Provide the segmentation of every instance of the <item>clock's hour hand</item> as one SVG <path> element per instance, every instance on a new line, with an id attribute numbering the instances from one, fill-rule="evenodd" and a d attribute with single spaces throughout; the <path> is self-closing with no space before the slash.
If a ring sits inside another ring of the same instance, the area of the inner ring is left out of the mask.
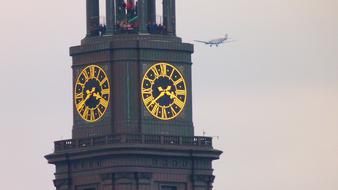
<path id="1" fill-rule="evenodd" d="M 171 90 L 172 86 L 168 86 L 165 91 L 167 92 Z"/>
<path id="2" fill-rule="evenodd" d="M 163 92 L 164 91 L 162 87 L 160 85 L 158 88 L 159 92 Z"/>
<path id="3" fill-rule="evenodd" d="M 170 91 L 172 87 L 173 86 L 169 86 L 164 90 L 160 85 L 158 88 L 159 92 L 168 91 Z"/>

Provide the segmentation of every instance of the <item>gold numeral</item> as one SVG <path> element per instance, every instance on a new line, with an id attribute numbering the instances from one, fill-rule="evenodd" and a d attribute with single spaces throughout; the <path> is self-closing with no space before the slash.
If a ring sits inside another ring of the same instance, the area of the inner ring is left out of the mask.
<path id="1" fill-rule="evenodd" d="M 165 108 L 162 108 L 162 117 L 163 119 L 167 119 L 168 118 L 167 113 Z"/>
<path id="2" fill-rule="evenodd" d="M 82 73 L 85 79 L 88 79 L 89 78 L 88 74 L 86 70 L 83 70 Z"/>
<path id="3" fill-rule="evenodd" d="M 103 98 L 101 98 L 100 101 L 101 105 L 105 107 L 106 109 L 108 106 L 108 101 Z"/>
<path id="4" fill-rule="evenodd" d="M 91 111 L 89 112 L 90 116 L 90 120 L 95 120 L 95 116 L 94 113 L 96 112 L 93 111 Z"/>
<path id="5" fill-rule="evenodd" d="M 75 99 L 80 99 L 81 98 L 82 100 L 83 96 L 83 93 L 80 93 L 75 95 Z"/>
<path id="6" fill-rule="evenodd" d="M 155 103 L 153 108 L 152 111 L 151 111 L 153 115 L 157 115 L 159 111 L 159 107 L 160 108 L 158 104 L 156 103 Z"/>
<path id="7" fill-rule="evenodd" d="M 102 89 L 101 93 L 104 94 L 109 94 L 109 89 Z"/>
<path id="8" fill-rule="evenodd" d="M 90 111 L 88 107 L 85 107 L 85 109 L 82 115 L 83 117 L 87 118 L 88 114 L 89 110 Z"/>
<path id="9" fill-rule="evenodd" d="M 176 90 L 175 94 L 176 93 L 178 95 L 186 95 L 186 91 L 184 90 Z"/>
<path id="10" fill-rule="evenodd" d="M 146 106 L 150 106 L 148 105 L 154 100 L 153 96 L 150 96 L 144 99 L 144 103 Z"/>
<path id="11" fill-rule="evenodd" d="M 161 74 L 162 76 L 166 76 L 167 74 L 167 68 L 166 64 L 161 64 L 160 66 L 161 70 Z"/>
<path id="12" fill-rule="evenodd" d="M 100 111 L 101 110 L 97 108 L 96 111 L 97 109 L 98 117 L 100 117 L 103 113 Z"/>
<path id="13" fill-rule="evenodd" d="M 107 78 L 105 78 L 101 81 L 100 82 L 100 86 L 102 86 L 107 80 Z"/>
<path id="14" fill-rule="evenodd" d="M 148 80 L 151 84 L 154 84 L 154 80 L 150 79 L 147 75 L 145 75 L 144 80 Z"/>
<path id="15" fill-rule="evenodd" d="M 183 81 L 183 80 L 182 76 L 181 78 L 175 81 L 174 84 L 175 86 Z"/>
<path id="16" fill-rule="evenodd" d="M 175 98 L 174 102 L 178 107 L 182 109 L 184 106 L 184 101 L 183 103 L 180 99 L 176 98 Z"/>
<path id="17" fill-rule="evenodd" d="M 176 115 L 177 113 L 174 109 L 173 107 L 169 107 L 171 108 L 171 113 L 172 111 L 173 115 Z"/>
<path id="18" fill-rule="evenodd" d="M 95 66 L 94 68 L 93 66 L 89 68 L 90 70 L 89 76 L 90 78 L 94 78 L 95 72 Z"/>
<path id="19" fill-rule="evenodd" d="M 155 68 L 157 67 L 152 67 L 151 69 L 154 73 L 155 74 L 155 78 L 156 78 L 160 75 L 157 69 Z"/>
<path id="20" fill-rule="evenodd" d="M 84 84 L 85 82 L 84 80 L 84 83 L 83 83 L 79 80 L 77 84 L 75 85 L 78 85 L 82 87 L 82 88 L 86 85 Z"/>
<path id="21" fill-rule="evenodd" d="M 152 89 L 150 88 L 147 89 L 143 88 L 142 91 L 143 94 L 151 94 L 152 93 Z"/>

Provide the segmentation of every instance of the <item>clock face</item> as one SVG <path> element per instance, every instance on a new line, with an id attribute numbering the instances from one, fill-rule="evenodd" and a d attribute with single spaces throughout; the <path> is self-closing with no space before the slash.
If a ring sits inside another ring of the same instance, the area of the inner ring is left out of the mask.
<path id="1" fill-rule="evenodd" d="M 74 96 L 74 100 L 77 111 L 81 117 L 85 120 L 89 122 L 95 122 L 103 116 L 107 109 L 109 101 L 110 91 L 110 87 L 108 78 L 106 74 L 103 69 L 96 65 L 90 65 L 83 69 L 79 75 L 76 82 L 74 90 L 75 92 Z"/>
<path id="2" fill-rule="evenodd" d="M 142 86 L 141 93 L 143 102 L 146 108 L 150 114 L 159 119 L 164 120 L 170 120 L 175 118 L 181 113 L 184 108 L 186 103 L 187 93 L 185 80 L 183 76 L 178 69 L 171 65 L 167 63 L 158 63 L 149 68 L 144 75 L 142 82 Z"/>

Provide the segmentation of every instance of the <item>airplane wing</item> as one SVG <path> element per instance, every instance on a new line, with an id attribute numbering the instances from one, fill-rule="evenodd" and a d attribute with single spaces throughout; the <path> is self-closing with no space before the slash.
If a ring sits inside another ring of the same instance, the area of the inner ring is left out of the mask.
<path id="1" fill-rule="evenodd" d="M 193 40 L 196 42 L 205 43 L 203 44 L 208 44 L 210 43 L 205 41 Z"/>

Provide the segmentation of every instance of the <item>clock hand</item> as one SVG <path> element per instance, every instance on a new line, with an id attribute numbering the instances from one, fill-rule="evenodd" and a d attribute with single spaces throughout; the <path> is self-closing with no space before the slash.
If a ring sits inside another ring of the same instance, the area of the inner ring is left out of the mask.
<path id="1" fill-rule="evenodd" d="M 166 91 L 170 91 L 172 87 L 173 86 L 168 86 L 165 90 L 160 86 L 159 85 L 158 90 L 161 92 Z"/>
<path id="2" fill-rule="evenodd" d="M 173 86 L 168 86 L 165 91 L 170 91 L 172 87 Z"/>
<path id="3" fill-rule="evenodd" d="M 90 94 L 94 93 L 96 89 L 94 86 L 90 92 Z"/>
<path id="4" fill-rule="evenodd" d="M 102 99 L 102 96 L 98 93 L 94 93 L 93 96 L 97 99 L 95 100 Z"/>
<path id="5" fill-rule="evenodd" d="M 79 110 L 81 110 L 87 100 L 90 98 L 91 94 L 87 94 L 86 98 L 80 103 L 78 107 L 79 107 Z"/>
<path id="6" fill-rule="evenodd" d="M 176 97 L 174 93 L 175 92 L 170 92 L 170 91 L 172 87 L 173 86 L 168 86 L 165 90 L 165 94 L 171 97 L 169 98 L 172 99 L 175 97 Z"/>
<path id="7" fill-rule="evenodd" d="M 167 92 L 161 92 L 159 96 L 152 101 L 149 105 L 150 105 L 156 102 L 159 98 L 163 97 L 166 93 Z"/>
<path id="8" fill-rule="evenodd" d="M 170 100 L 171 99 L 177 98 L 177 97 L 174 92 L 172 92 L 166 91 L 166 95 L 170 96 Z"/>
<path id="9" fill-rule="evenodd" d="M 150 105 L 154 103 L 160 98 L 164 96 L 164 95 L 168 93 L 169 90 L 170 92 L 171 86 L 168 86 L 165 90 L 161 87 L 158 87 L 158 90 L 161 92 L 159 96 L 152 101 L 151 102 L 151 103 L 147 105 Z"/>
<path id="10" fill-rule="evenodd" d="M 94 86 L 90 92 L 90 90 L 86 90 L 86 92 L 87 94 L 85 99 L 80 103 L 78 107 L 79 107 L 79 110 L 83 107 L 86 101 L 92 96 L 93 92 L 95 92 L 95 88 Z"/>
<path id="11" fill-rule="evenodd" d="M 158 90 L 161 92 L 163 92 L 163 88 L 160 86 L 159 85 Z"/>

